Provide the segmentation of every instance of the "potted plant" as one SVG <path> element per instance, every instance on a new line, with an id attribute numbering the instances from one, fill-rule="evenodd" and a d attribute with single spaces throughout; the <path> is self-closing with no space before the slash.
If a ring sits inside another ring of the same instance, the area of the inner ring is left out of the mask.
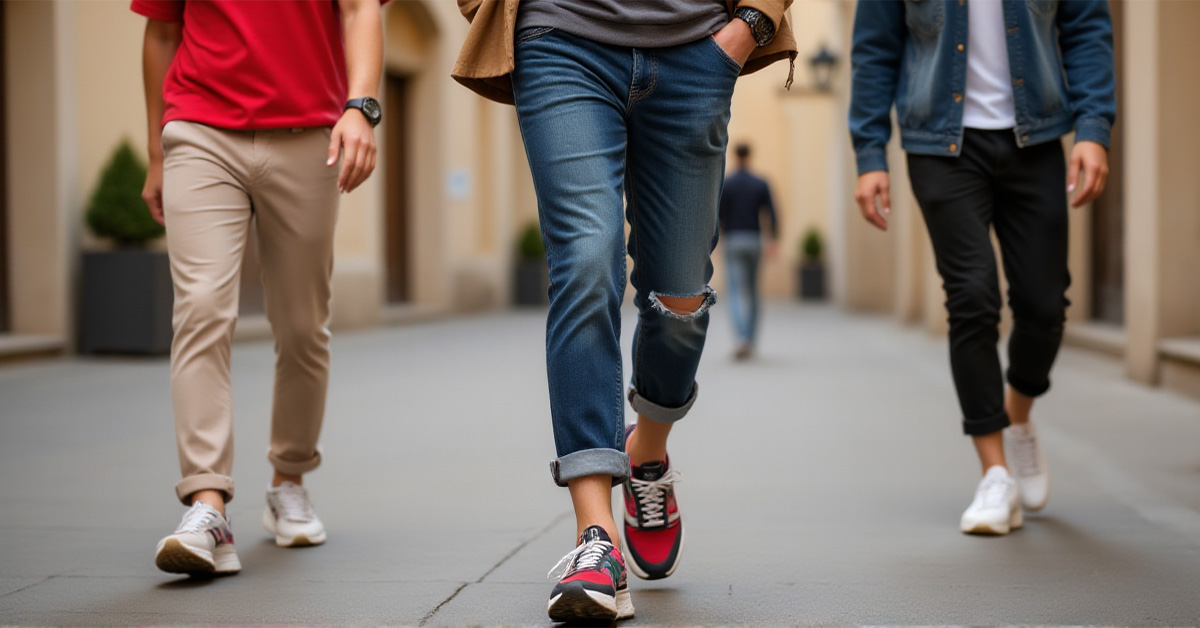
<path id="1" fill-rule="evenodd" d="M 820 231 L 814 227 L 810 227 L 805 233 L 800 243 L 800 263 L 798 275 L 799 284 L 798 291 L 801 300 L 823 300 L 825 296 L 825 269 L 822 259 L 824 244 Z"/>
<path id="2" fill-rule="evenodd" d="M 517 245 L 517 258 L 515 268 L 514 301 L 517 306 L 537 306 L 547 304 L 549 281 L 545 250 L 540 230 L 536 222 L 530 222 L 521 233 Z"/>
<path id="3" fill-rule="evenodd" d="M 105 167 L 87 208 L 86 223 L 95 236 L 113 241 L 116 247 L 111 250 L 84 252 L 82 265 L 80 347 L 83 352 L 160 354 L 170 351 L 172 336 L 171 323 L 173 292 L 169 263 L 166 253 L 147 249 L 147 243 L 164 235 L 164 229 L 151 216 L 141 194 L 148 168 L 125 139 L 116 149 Z"/>

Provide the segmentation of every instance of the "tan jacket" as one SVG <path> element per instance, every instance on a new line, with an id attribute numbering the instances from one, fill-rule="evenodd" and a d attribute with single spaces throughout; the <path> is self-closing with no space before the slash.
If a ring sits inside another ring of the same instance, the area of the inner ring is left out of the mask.
<path id="1" fill-rule="evenodd" d="M 514 40 L 519 0 L 457 0 L 461 13 L 472 23 L 451 76 L 460 83 L 484 97 L 506 104 L 513 104 L 511 73 L 514 69 Z M 744 65 L 742 74 L 749 74 L 785 58 L 789 61 L 789 74 L 784 88 L 791 88 L 797 47 L 785 12 L 794 0 L 727 0 L 730 16 L 736 7 L 743 6 L 758 9 L 776 25 L 776 35 L 770 44 L 755 51 Z"/>

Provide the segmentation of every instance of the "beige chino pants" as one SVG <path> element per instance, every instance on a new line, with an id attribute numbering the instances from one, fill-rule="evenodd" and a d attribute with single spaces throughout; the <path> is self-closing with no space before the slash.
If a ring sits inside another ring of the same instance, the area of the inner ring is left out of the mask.
<path id="1" fill-rule="evenodd" d="M 330 286 L 338 195 L 336 184 L 339 166 L 325 166 L 331 128 L 232 131 L 176 120 L 164 126 L 164 208 L 168 249 L 174 286 L 173 342 L 171 361 L 171 385 L 182 477 L 175 489 L 181 502 L 200 489 L 220 490 L 232 500 L 233 421 L 230 361 L 232 337 L 237 316 L 241 265 L 252 219 L 256 221 L 268 320 L 272 327 L 277 358 L 268 461 L 281 473 L 299 476 L 321 463 L 317 444 L 324 413 L 330 356 Z"/>

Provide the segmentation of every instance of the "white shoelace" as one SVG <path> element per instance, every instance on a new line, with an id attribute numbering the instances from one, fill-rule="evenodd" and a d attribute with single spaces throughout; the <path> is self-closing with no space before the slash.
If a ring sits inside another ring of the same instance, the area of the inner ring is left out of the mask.
<path id="1" fill-rule="evenodd" d="M 280 485 L 273 490 L 276 502 L 280 512 L 276 513 L 277 518 L 298 522 L 310 522 L 314 517 L 312 506 L 305 489 L 301 486 L 289 482 Z"/>
<path id="2" fill-rule="evenodd" d="M 547 574 L 547 579 L 555 579 L 563 576 L 570 572 L 593 568 L 597 566 L 604 555 L 608 553 L 613 547 L 611 543 L 597 540 L 580 545 L 560 559 L 560 560 Z"/>
<path id="3" fill-rule="evenodd" d="M 1041 470 L 1037 454 L 1037 437 L 1029 431 L 1015 432 L 1010 435 L 1014 446 L 1011 448 L 1011 452 L 1006 452 L 1012 459 L 1018 476 L 1025 477 L 1039 475 Z"/>
<path id="4" fill-rule="evenodd" d="M 664 524 L 666 519 L 666 491 L 672 488 L 674 483 L 682 480 L 682 474 L 672 469 L 657 480 L 649 481 L 632 478 L 630 480 L 644 526 L 659 526 Z"/>
<path id="5" fill-rule="evenodd" d="M 185 515 L 175 533 L 194 532 L 203 532 L 213 526 L 219 513 L 210 507 L 193 506 Z"/>
<path id="6" fill-rule="evenodd" d="M 979 489 L 981 505 L 985 508 L 989 509 L 994 508 L 1004 508 L 1008 506 L 1006 497 L 1009 490 L 1009 485 L 1006 481 L 999 479 L 988 479 L 983 482 Z"/>

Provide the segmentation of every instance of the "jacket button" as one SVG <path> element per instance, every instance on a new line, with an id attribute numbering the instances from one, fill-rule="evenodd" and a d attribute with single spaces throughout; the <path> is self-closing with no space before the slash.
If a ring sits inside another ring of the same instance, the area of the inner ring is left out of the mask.
<path id="1" fill-rule="evenodd" d="M 964 45 L 960 43 L 960 44 L 957 45 L 957 50 L 960 52 L 964 51 Z"/>
<path id="2" fill-rule="evenodd" d="M 1024 81 L 1022 81 L 1024 80 L 1019 78 L 1014 81 L 1014 85 L 1021 86 L 1019 85 L 1023 85 Z"/>
<path id="3" fill-rule="evenodd" d="M 956 103 L 958 103 L 962 101 L 963 97 L 961 93 L 955 93 L 954 95 L 954 99 Z"/>
<path id="4" fill-rule="evenodd" d="M 953 143 L 949 145 L 949 151 L 953 153 L 957 151 L 957 144 Z"/>

